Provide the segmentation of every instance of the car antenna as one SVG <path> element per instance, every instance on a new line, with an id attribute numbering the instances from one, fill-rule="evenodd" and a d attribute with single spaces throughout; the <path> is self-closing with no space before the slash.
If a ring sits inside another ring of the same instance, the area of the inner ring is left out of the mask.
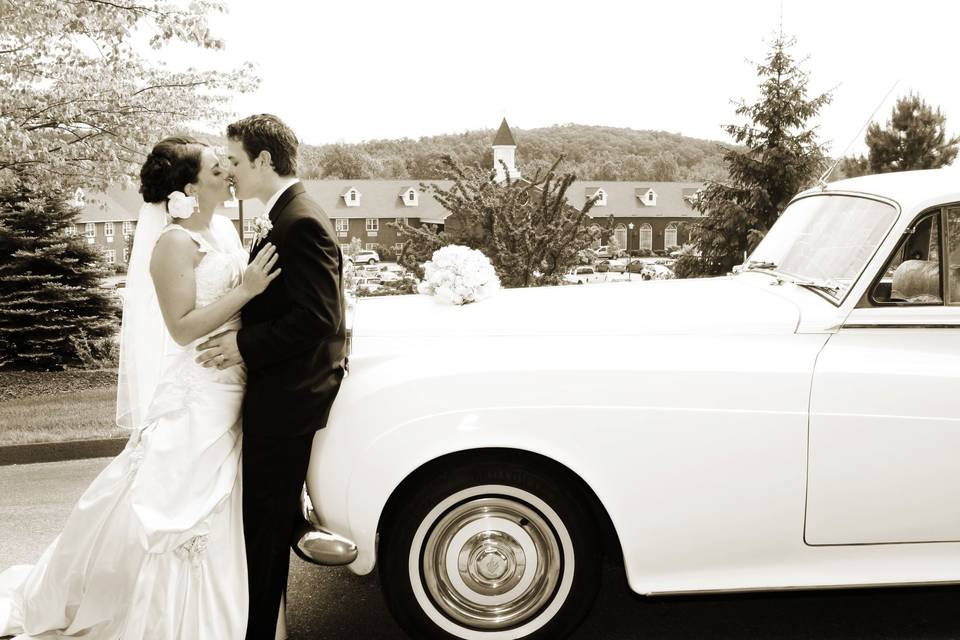
<path id="1" fill-rule="evenodd" d="M 872 120 L 874 116 L 881 106 L 885 103 L 887 99 L 899 82 L 898 78 L 893 84 L 886 94 L 871 114 L 859 131 L 850 142 L 834 163 L 830 166 L 818 180 L 818 184 L 822 190 L 826 189 L 828 178 L 846 155 L 852 145 L 860 136 Z"/>

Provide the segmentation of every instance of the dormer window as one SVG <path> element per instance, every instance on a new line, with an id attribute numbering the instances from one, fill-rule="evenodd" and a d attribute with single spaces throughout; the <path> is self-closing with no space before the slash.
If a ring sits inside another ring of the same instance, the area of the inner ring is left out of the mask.
<path id="1" fill-rule="evenodd" d="M 418 206 L 419 193 L 414 187 L 404 187 L 398 194 L 404 205 L 409 207 Z"/>
<path id="2" fill-rule="evenodd" d="M 594 194 L 589 194 L 588 198 L 596 198 L 594 206 L 606 206 L 607 202 L 607 195 L 605 191 L 601 188 L 597 188 L 593 193 Z"/>
<path id="3" fill-rule="evenodd" d="M 344 198 L 346 206 L 353 207 L 360 206 L 361 193 L 354 187 L 350 187 L 342 193 L 342 197 Z"/>
<path id="4" fill-rule="evenodd" d="M 640 187 L 635 190 L 637 199 L 645 206 L 656 206 L 657 202 L 657 194 L 651 187 Z"/>
<path id="5" fill-rule="evenodd" d="M 73 199 L 73 206 L 78 207 L 85 207 L 85 193 L 82 188 L 78 187 L 75 191 Z"/>

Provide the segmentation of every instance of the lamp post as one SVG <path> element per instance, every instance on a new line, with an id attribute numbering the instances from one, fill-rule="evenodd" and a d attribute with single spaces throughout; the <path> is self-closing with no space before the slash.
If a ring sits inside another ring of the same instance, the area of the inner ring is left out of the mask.
<path id="1" fill-rule="evenodd" d="M 632 222 L 628 224 L 628 229 L 627 246 L 628 248 L 630 243 L 630 238 L 635 226 Z M 627 247 L 628 254 L 628 266 L 627 264 L 628 281 L 632 281 L 632 274 L 630 270 L 630 266 L 631 262 L 629 258 L 629 250 Z"/>

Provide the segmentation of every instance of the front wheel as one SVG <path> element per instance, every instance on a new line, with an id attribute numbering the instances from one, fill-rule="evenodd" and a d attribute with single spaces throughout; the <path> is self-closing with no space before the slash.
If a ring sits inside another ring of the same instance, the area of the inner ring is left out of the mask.
<path id="1" fill-rule="evenodd" d="M 380 575 L 385 598 L 395 618 L 413 638 L 480 640 L 563 638 L 577 626 L 591 606 L 599 587 L 601 558 L 595 524 L 577 491 L 551 470 L 535 463 L 486 461 L 463 465 L 432 475 L 412 489 L 380 534 Z"/>

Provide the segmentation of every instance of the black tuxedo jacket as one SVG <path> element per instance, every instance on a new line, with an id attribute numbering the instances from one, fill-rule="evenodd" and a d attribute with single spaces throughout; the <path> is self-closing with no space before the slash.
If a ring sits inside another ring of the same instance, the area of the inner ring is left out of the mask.
<path id="1" fill-rule="evenodd" d="M 346 343 L 342 281 L 342 257 L 331 222 L 322 209 L 306 192 L 301 183 L 295 183 L 282 193 L 269 214 L 273 226 L 268 235 L 251 249 L 251 260 L 268 240 L 276 247 L 282 272 L 263 292 L 248 303 L 241 311 L 243 327 L 237 335 L 238 347 L 247 367 L 248 377 L 243 409 L 243 429 L 245 433 L 271 437 L 290 437 L 307 434 L 324 427 L 344 373 Z"/>

